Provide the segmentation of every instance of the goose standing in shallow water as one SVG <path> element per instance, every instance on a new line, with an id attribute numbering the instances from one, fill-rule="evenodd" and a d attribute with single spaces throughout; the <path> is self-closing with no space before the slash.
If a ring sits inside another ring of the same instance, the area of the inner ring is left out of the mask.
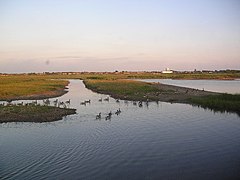
<path id="1" fill-rule="evenodd" d="M 69 100 L 65 102 L 66 104 L 70 104 L 70 98 Z"/>
<path id="2" fill-rule="evenodd" d="M 50 100 L 48 99 L 44 100 L 43 101 L 44 105 L 48 105 L 46 106 L 50 105 Z"/>
<path id="3" fill-rule="evenodd" d="M 23 102 L 19 103 L 16 104 L 19 106 L 23 105 Z M 3 106 L 4 106 L 4 105 L 3 104 Z"/>
<path id="4" fill-rule="evenodd" d="M 58 99 L 57 99 L 53 101 L 55 107 L 56 106 L 57 106 L 58 103 Z"/>

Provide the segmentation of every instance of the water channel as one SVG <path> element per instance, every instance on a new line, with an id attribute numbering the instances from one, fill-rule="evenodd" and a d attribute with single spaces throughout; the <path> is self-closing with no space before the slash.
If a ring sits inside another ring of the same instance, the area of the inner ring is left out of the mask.
<path id="1" fill-rule="evenodd" d="M 108 95 L 98 94 L 86 89 L 82 81 L 78 80 L 70 80 L 69 92 L 58 99 L 64 101 L 71 99 L 70 107 L 77 108 L 77 114 L 68 116 L 59 121 L 47 123 L 6 123 L 0 124 L 0 179 L 116 179 L 232 179 L 240 177 L 240 119 L 238 115 L 233 113 L 215 113 L 211 111 L 185 104 L 173 104 L 161 102 L 152 102 L 142 107 L 135 106 L 131 101 L 121 101 L 117 103 L 115 99 L 110 98 L 109 102 L 105 101 L 99 102 L 98 100 Z M 118 116 L 114 114 L 110 120 L 103 119 L 110 111 L 114 112 L 120 108 L 122 112 Z M 80 102 L 90 99 L 92 103 L 80 106 Z M 97 121 L 96 116 L 101 111 L 103 118 Z"/>

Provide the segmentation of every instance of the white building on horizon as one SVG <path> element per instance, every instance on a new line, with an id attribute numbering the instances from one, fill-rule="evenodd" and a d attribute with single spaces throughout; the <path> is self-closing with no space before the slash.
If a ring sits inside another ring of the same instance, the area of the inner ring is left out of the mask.
<path id="1" fill-rule="evenodd" d="M 170 74 L 174 72 L 168 68 L 167 68 L 161 72 L 164 74 Z"/>

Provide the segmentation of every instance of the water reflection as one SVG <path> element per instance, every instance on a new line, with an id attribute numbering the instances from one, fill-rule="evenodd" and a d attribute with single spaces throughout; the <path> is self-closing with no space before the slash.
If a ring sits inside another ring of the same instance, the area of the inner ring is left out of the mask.
<path id="1" fill-rule="evenodd" d="M 240 149 L 240 118 L 234 114 L 228 114 L 214 113 L 210 111 L 184 104 L 172 104 L 160 102 L 149 102 L 148 106 L 144 103 L 139 107 L 137 102 L 123 101 L 110 98 L 108 102 L 104 100 L 108 95 L 98 94 L 86 89 L 81 80 L 71 80 L 68 93 L 57 99 L 64 102 L 71 100 L 69 107 L 77 109 L 77 114 L 68 116 L 64 120 L 48 123 L 6 123 L 0 125 L 0 179 L 174 179 L 178 178 L 185 179 L 233 179 L 239 175 Z M 96 115 L 100 113 L 104 118 L 112 111 L 111 121 L 103 119 L 96 121 Z M 90 98 L 91 102 L 85 105 L 79 105 Z M 120 109 L 121 113 L 117 116 L 114 112 Z M 52 98 L 51 103 L 58 98 Z"/>
<path id="2" fill-rule="evenodd" d="M 192 88 L 201 90 L 205 89 L 204 90 L 216 92 L 227 93 L 233 94 L 240 93 L 240 79 L 232 80 L 181 80 L 163 79 L 144 79 L 139 81 L 150 82 L 158 82 L 166 84 Z"/>

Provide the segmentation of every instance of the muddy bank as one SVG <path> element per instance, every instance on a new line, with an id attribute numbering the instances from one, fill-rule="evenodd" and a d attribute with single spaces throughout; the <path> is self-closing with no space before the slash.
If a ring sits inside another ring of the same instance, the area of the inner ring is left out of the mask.
<path id="1" fill-rule="evenodd" d="M 222 93 L 213 92 L 202 90 L 200 90 L 192 88 L 182 87 L 171 85 L 164 84 L 160 83 L 151 83 L 153 86 L 158 88 L 159 90 L 160 91 L 154 94 L 150 94 L 149 96 L 151 96 L 154 98 L 158 99 L 159 101 L 170 102 L 188 102 L 189 99 L 196 97 L 200 97 L 212 95 L 219 95 Z"/>
<path id="2" fill-rule="evenodd" d="M 76 114 L 76 109 L 70 109 L 54 107 L 46 106 L 17 106 L 13 105 L 15 106 L 1 106 L 0 109 L 0 123 L 13 122 L 35 122 L 39 123 L 44 122 L 50 122 L 60 120 L 65 116 L 69 115 Z"/>

